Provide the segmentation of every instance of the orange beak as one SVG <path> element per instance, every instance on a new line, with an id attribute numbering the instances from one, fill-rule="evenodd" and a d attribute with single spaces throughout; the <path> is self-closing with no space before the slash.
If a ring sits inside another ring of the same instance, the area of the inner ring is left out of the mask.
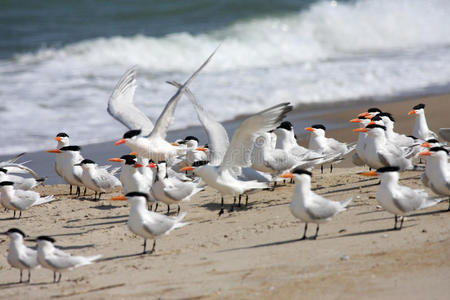
<path id="1" fill-rule="evenodd" d="M 184 171 L 182 172 L 187 171 L 192 171 L 195 169 L 191 166 L 186 166 L 188 167 L 181 168 L 180 171 Z"/>
<path id="2" fill-rule="evenodd" d="M 50 149 L 52 150 L 48 150 L 45 152 L 52 153 L 63 153 L 58 149 Z"/>
<path id="3" fill-rule="evenodd" d="M 156 167 L 156 164 L 152 163 L 151 163 L 147 165 L 147 167 L 154 168 Z"/>
<path id="4" fill-rule="evenodd" d="M 374 171 L 370 171 L 368 172 L 364 172 L 359 175 L 363 176 L 378 176 L 378 173 Z"/>
<path id="5" fill-rule="evenodd" d="M 202 147 L 198 147 L 194 150 L 203 151 L 203 152 L 207 151 L 207 148 Z"/>
<path id="6" fill-rule="evenodd" d="M 169 143 L 173 146 L 178 146 L 178 144 L 174 142 Z"/>
<path id="7" fill-rule="evenodd" d="M 357 116 L 359 117 L 366 116 L 370 114 L 368 112 L 364 112 L 362 113 L 361 113 Z"/>
<path id="8" fill-rule="evenodd" d="M 376 125 L 376 122 L 372 121 L 367 124 L 369 125 Z"/>
<path id="9" fill-rule="evenodd" d="M 119 140 L 114 143 L 115 146 L 126 143 L 126 140 L 123 138 Z"/>
<path id="10" fill-rule="evenodd" d="M 419 155 L 424 156 L 430 156 L 431 154 L 432 153 L 428 150 L 427 150 L 420 152 Z"/>
<path id="11" fill-rule="evenodd" d="M 111 158 L 107 160 L 110 160 L 108 161 L 115 162 L 121 162 L 123 161 L 119 158 Z"/>
<path id="12" fill-rule="evenodd" d="M 352 119 L 348 122 L 355 123 L 360 123 L 361 122 L 360 119 L 356 118 L 354 119 Z"/>
<path id="13" fill-rule="evenodd" d="M 315 130 L 311 127 L 308 127 L 304 129 L 307 131 L 313 132 Z"/>
<path id="14" fill-rule="evenodd" d="M 123 195 L 119 195 L 121 196 L 118 196 L 110 198 L 110 200 L 114 201 L 123 200 L 127 200 L 127 198 Z"/>
<path id="15" fill-rule="evenodd" d="M 143 167 L 143 165 L 138 163 L 135 163 L 133 167 L 135 168 L 139 168 Z"/>
<path id="16" fill-rule="evenodd" d="M 281 178 L 294 178 L 294 175 L 291 173 L 288 173 L 280 175 Z"/>
<path id="17" fill-rule="evenodd" d="M 369 131 L 365 128 L 357 128 L 352 130 L 355 132 L 367 132 Z"/>
<path id="18" fill-rule="evenodd" d="M 428 142 L 423 142 L 425 143 L 421 144 L 421 147 L 431 148 L 431 146 Z"/>
<path id="19" fill-rule="evenodd" d="M 55 137 L 54 140 L 57 141 L 61 141 L 61 137 L 57 136 L 59 137 Z"/>
<path id="20" fill-rule="evenodd" d="M 412 110 L 407 114 L 410 115 L 416 114 L 416 111 L 414 109 Z"/>
<path id="21" fill-rule="evenodd" d="M 134 152 L 130 152 L 129 155 L 137 156 L 138 155 Z"/>
<path id="22" fill-rule="evenodd" d="M 370 114 L 369 114 L 364 117 L 367 119 L 372 119 L 374 116 Z"/>

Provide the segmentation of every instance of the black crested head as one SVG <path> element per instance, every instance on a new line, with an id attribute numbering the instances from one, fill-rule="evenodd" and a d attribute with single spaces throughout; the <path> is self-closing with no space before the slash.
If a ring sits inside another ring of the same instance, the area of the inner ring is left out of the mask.
<path id="1" fill-rule="evenodd" d="M 175 142 L 180 145 L 186 144 L 186 141 L 184 140 L 180 140 Z"/>
<path id="2" fill-rule="evenodd" d="M 79 163 L 82 164 L 95 164 L 95 162 L 89 159 L 84 159 Z"/>
<path id="3" fill-rule="evenodd" d="M 379 173 L 392 172 L 397 172 L 401 169 L 399 167 L 395 166 L 387 166 L 389 167 L 385 167 L 377 169 L 378 174 Z"/>
<path id="4" fill-rule="evenodd" d="M 146 201 L 150 200 L 148 199 L 148 195 L 144 193 L 140 192 L 130 192 L 128 193 L 124 196 L 128 198 L 133 197 L 143 197 L 147 200 Z"/>
<path id="5" fill-rule="evenodd" d="M 123 136 L 124 139 L 128 139 L 138 135 L 141 134 L 141 130 L 139 129 L 135 130 L 130 130 L 126 132 Z"/>
<path id="6" fill-rule="evenodd" d="M 205 165 L 209 163 L 209 161 L 203 160 L 199 161 L 195 161 L 192 165 L 194 167 L 199 167 Z"/>
<path id="7" fill-rule="evenodd" d="M 0 168 L 0 172 L 2 172 L 6 174 L 8 171 L 8 170 L 4 168 Z"/>
<path id="8" fill-rule="evenodd" d="M 302 174 L 305 174 L 310 176 L 311 177 L 312 177 L 312 173 L 304 169 L 303 169 L 300 168 L 296 169 L 291 173 L 300 175 Z"/>
<path id="9" fill-rule="evenodd" d="M 380 114 L 379 114 L 375 116 L 370 120 L 373 121 L 382 121 L 381 116 L 380 118 Z"/>
<path id="10" fill-rule="evenodd" d="M 21 237 L 25 237 L 26 236 L 24 232 L 17 228 L 11 228 L 5 233 L 17 233 L 21 235 L 23 236 Z"/>
<path id="11" fill-rule="evenodd" d="M 206 145 L 205 143 L 203 147 L 205 148 L 209 148 L 209 146 L 206 142 Z"/>
<path id="12" fill-rule="evenodd" d="M 135 155 L 125 154 L 127 155 L 123 155 L 119 158 L 124 160 L 129 159 L 134 159 L 132 160 L 136 159 L 136 156 Z"/>
<path id="13" fill-rule="evenodd" d="M 165 160 L 160 160 L 162 161 L 158 161 L 158 164 L 167 164 Z"/>
<path id="14" fill-rule="evenodd" d="M 14 185 L 14 182 L 8 181 L 2 181 L 1 183 L 0 181 L 0 186 L 10 186 Z"/>
<path id="15" fill-rule="evenodd" d="M 443 151 L 447 153 L 447 155 L 449 154 L 448 150 L 443 147 L 439 147 L 441 146 L 437 147 L 433 147 L 429 149 L 430 152 L 434 152 Z"/>
<path id="16" fill-rule="evenodd" d="M 292 126 L 291 122 L 287 121 L 283 121 L 277 128 L 280 128 L 285 129 L 289 131 L 293 130 L 293 124 Z"/>
<path id="17" fill-rule="evenodd" d="M 315 124 L 311 126 L 312 128 L 317 129 L 321 129 L 325 131 L 326 131 L 326 127 L 322 124 Z"/>
<path id="18" fill-rule="evenodd" d="M 358 119 L 362 120 L 367 118 L 364 116 L 358 116 Z"/>
<path id="19" fill-rule="evenodd" d="M 55 243 L 55 239 L 52 238 L 48 236 L 38 236 L 36 239 L 37 241 L 42 240 L 47 241 L 53 243 Z"/>
<path id="20" fill-rule="evenodd" d="M 383 112 L 378 108 L 374 107 L 370 108 L 366 111 L 369 113 L 379 113 Z"/>
<path id="21" fill-rule="evenodd" d="M 56 137 L 69 137 L 69 135 L 65 134 L 67 133 L 61 132 L 57 134 Z"/>
<path id="22" fill-rule="evenodd" d="M 136 157 L 133 155 L 124 155 L 120 157 L 123 161 L 124 160 L 126 165 L 134 165 L 136 162 Z"/>
<path id="23" fill-rule="evenodd" d="M 198 138 L 194 136 L 186 136 L 184 140 L 186 141 L 193 140 L 197 141 L 197 144 L 199 142 Z"/>
<path id="24" fill-rule="evenodd" d="M 419 139 L 418 138 L 412 135 L 410 135 L 406 136 L 415 140 Z"/>
<path id="25" fill-rule="evenodd" d="M 391 113 L 386 112 L 382 112 L 377 115 L 378 116 L 383 117 L 383 116 L 388 118 L 393 122 L 395 122 L 395 120 L 392 115 Z"/>
<path id="26" fill-rule="evenodd" d="M 61 151 L 81 151 L 81 147 L 76 145 L 72 145 L 70 146 L 66 146 L 59 149 Z"/>
<path id="27" fill-rule="evenodd" d="M 414 110 L 423 109 L 425 108 L 425 104 L 421 103 L 413 107 Z"/>
<path id="28" fill-rule="evenodd" d="M 438 140 L 433 138 L 434 139 L 429 139 L 425 142 L 432 143 L 440 143 Z"/>
<path id="29" fill-rule="evenodd" d="M 386 130 L 386 127 L 382 125 L 376 124 L 371 124 L 365 127 L 368 129 L 381 128 L 381 129 Z"/>

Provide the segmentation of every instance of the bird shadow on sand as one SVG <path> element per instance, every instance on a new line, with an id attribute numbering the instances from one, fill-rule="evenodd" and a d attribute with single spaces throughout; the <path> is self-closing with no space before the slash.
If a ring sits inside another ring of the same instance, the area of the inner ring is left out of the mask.
<path id="1" fill-rule="evenodd" d="M 269 243 L 259 244 L 251 246 L 234 248 L 217 251 L 220 253 L 221 252 L 227 252 L 232 251 L 243 250 L 259 248 L 265 247 L 276 246 L 293 243 L 297 242 L 304 241 L 303 239 L 299 238 L 297 239 L 293 239 L 281 241 L 271 242 Z M 306 239 L 309 240 L 309 239 L 310 238 Z"/>
<path id="2" fill-rule="evenodd" d="M 8 288 L 12 288 L 20 286 L 24 285 L 23 286 L 27 285 L 27 283 L 25 282 L 21 282 L 15 281 L 17 282 L 1 283 L 0 284 L 0 289 L 4 290 Z"/>
<path id="3" fill-rule="evenodd" d="M 74 250 L 88 248 L 95 248 L 95 244 L 86 244 L 84 245 L 80 245 L 64 246 L 60 246 L 58 245 L 57 247 L 63 250 Z"/>
<path id="4" fill-rule="evenodd" d="M 95 226 L 107 225 L 116 224 L 126 223 L 127 222 L 126 218 L 125 220 L 120 220 L 108 222 L 103 222 L 90 224 L 75 226 L 63 226 L 63 228 L 73 229 L 78 228 L 90 227 Z"/>
<path id="5" fill-rule="evenodd" d="M 123 206 L 107 205 L 102 204 L 100 205 L 89 207 L 91 208 L 99 210 L 110 210 L 120 208 Z"/>
<path id="6" fill-rule="evenodd" d="M 407 216 L 407 217 L 420 216 L 432 215 L 436 214 L 445 213 L 450 213 L 450 211 L 446 209 L 442 210 L 441 210 L 426 212 L 420 212 L 413 214 Z"/>
<path id="7" fill-rule="evenodd" d="M 120 255 L 109 257 L 102 258 L 97 261 L 98 262 L 104 262 L 108 261 L 117 260 L 128 258 L 144 256 L 155 256 L 148 253 L 143 254 L 142 252 L 138 252 L 140 253 L 135 253 Z"/>
<path id="8" fill-rule="evenodd" d="M 328 237 L 320 238 L 324 240 L 330 239 L 334 239 L 341 238 L 358 236 L 365 235 L 377 234 L 389 232 L 394 232 L 401 231 L 392 227 L 390 228 L 382 229 L 372 230 L 360 232 L 351 233 L 340 235 Z M 417 226 L 417 224 L 412 224 L 410 225 L 405 225 L 401 228 L 404 229 Z"/>
<path id="9" fill-rule="evenodd" d="M 346 192 L 356 190 L 362 189 L 363 188 L 374 187 L 379 185 L 378 181 L 377 183 L 364 185 L 363 186 L 359 186 L 347 188 L 335 190 L 324 193 L 321 195 L 334 194 L 332 193 Z"/>

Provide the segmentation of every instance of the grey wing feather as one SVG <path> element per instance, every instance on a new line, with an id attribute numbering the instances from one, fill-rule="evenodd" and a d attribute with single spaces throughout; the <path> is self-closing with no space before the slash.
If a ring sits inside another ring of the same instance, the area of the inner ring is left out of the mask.
<path id="1" fill-rule="evenodd" d="M 189 88 L 185 88 L 185 93 L 193 105 L 196 111 L 198 118 L 207 134 L 208 138 L 208 143 L 210 151 L 210 164 L 214 166 L 220 165 L 227 150 L 229 146 L 229 138 L 227 133 L 225 129 L 221 123 L 216 121 L 198 102 L 194 95 Z M 182 85 L 174 81 L 169 81 L 168 83 L 180 88 Z"/>
<path id="2" fill-rule="evenodd" d="M 129 129 L 142 129 L 142 134 L 147 135 L 153 130 L 153 123 L 142 111 L 135 106 L 133 100 L 136 87 L 136 68 L 134 66 L 124 73 L 115 87 L 113 92 L 109 100 L 107 110 L 109 114 L 124 125 Z"/>
<path id="3" fill-rule="evenodd" d="M 163 234 L 170 230 L 173 226 L 173 222 L 171 220 L 157 219 L 153 219 L 151 223 L 147 222 L 143 224 L 144 230 L 155 236 L 158 236 Z"/>
<path id="4" fill-rule="evenodd" d="M 186 81 L 177 91 L 170 99 L 167 104 L 157 121 L 154 128 L 149 136 L 150 138 L 154 137 L 158 137 L 164 139 L 166 138 L 167 130 L 170 124 L 172 123 L 176 106 L 182 95 L 185 89 L 200 72 L 209 62 L 213 56 L 216 52 L 218 48 L 216 48 L 210 56 L 206 60 Z"/>
<path id="5" fill-rule="evenodd" d="M 314 219 L 325 219 L 333 217 L 338 211 L 338 210 L 334 202 L 334 201 L 329 200 L 318 195 L 315 195 L 316 199 L 315 197 L 313 204 L 306 208 L 306 211 L 311 218 Z"/>
<path id="6" fill-rule="evenodd" d="M 193 185 L 187 184 L 183 184 L 185 185 L 170 188 L 166 188 L 164 189 L 164 193 L 171 198 L 177 200 L 181 200 L 187 197 L 192 193 L 193 189 Z"/>

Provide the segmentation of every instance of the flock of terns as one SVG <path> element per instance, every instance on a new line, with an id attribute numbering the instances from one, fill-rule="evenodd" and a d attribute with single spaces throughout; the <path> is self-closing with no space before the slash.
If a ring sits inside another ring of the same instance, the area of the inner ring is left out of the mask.
<path id="1" fill-rule="evenodd" d="M 394 229 L 401 229 L 404 215 L 412 211 L 428 207 L 438 203 L 450 195 L 450 170 L 448 162 L 448 149 L 427 126 L 423 104 L 416 105 L 409 114 L 417 116 L 411 137 L 394 132 L 395 121 L 391 114 L 373 107 L 350 122 L 359 123 L 357 143 L 348 144 L 326 137 L 326 126 L 318 124 L 305 128 L 311 134 L 308 148 L 298 146 L 292 123 L 283 120 L 292 109 L 290 103 L 281 103 L 246 118 L 235 131 L 230 142 L 226 130 L 200 104 L 187 86 L 207 64 L 215 52 L 189 77 L 184 84 L 168 82 L 178 89 L 169 101 L 155 124 L 132 103 L 136 85 L 136 70 L 132 68 L 123 75 L 113 91 L 108 104 L 108 112 L 129 129 L 114 145 L 127 145 L 132 152 L 109 161 L 121 163 L 120 167 L 110 170 L 111 166 L 99 166 L 93 160 L 83 158 L 80 146 L 70 144 L 69 136 L 65 133 L 60 133 L 55 137 L 57 148 L 47 151 L 56 154 L 55 171 L 70 187 L 70 195 L 74 186 L 76 196 L 89 189 L 95 192 L 94 199 L 100 199 L 102 194 L 120 186 L 125 194 L 110 199 L 115 201 L 127 200 L 130 207 L 128 226 L 131 231 L 144 239 L 144 254 L 147 239 L 154 239 L 151 254 L 155 249 L 157 238 L 189 223 L 183 222 L 186 212 L 180 213 L 180 205 L 208 186 L 218 191 L 222 200 L 219 216 L 224 213 L 224 198 L 229 195 L 234 199 L 230 211 L 241 205 L 242 195 L 248 200 L 249 194 L 262 189 L 275 189 L 277 180 L 289 178 L 295 180 L 295 190 L 289 207 L 293 215 L 305 223 L 303 239 L 307 238 L 307 223 L 317 224 L 315 235 L 311 239 L 317 239 L 320 224 L 330 221 L 337 213 L 345 211 L 352 198 L 339 202 L 322 197 L 311 190 L 311 168 L 330 164 L 330 173 L 333 165 L 350 153 L 353 163 L 358 166 L 366 166 L 375 170 L 361 173 L 364 176 L 380 176 L 380 183 L 376 196 L 380 205 L 395 216 Z M 102 256 L 73 256 L 53 246 L 54 238 L 47 236 L 39 236 L 32 241 L 37 241 L 37 250 L 24 245 L 26 234 L 15 227 L 3 233 L 11 239 L 7 259 L 11 266 L 20 270 L 20 283 L 23 270 L 28 270 L 28 283 L 30 279 L 30 270 L 40 266 L 54 272 L 54 282 L 61 281 L 61 272 L 94 262 Z M 16 163 L 20 156 L 0 163 L 0 200 L 5 209 L 19 212 L 19 219 L 23 210 L 55 200 L 53 196 L 42 197 L 30 189 L 42 183 L 43 179 L 22 163 Z M 208 145 L 201 145 L 194 135 L 172 142 L 166 140 L 167 130 L 173 119 L 175 108 L 183 93 L 189 98 L 208 137 Z M 425 170 L 421 176 L 423 184 L 439 196 L 428 195 L 424 190 L 412 188 L 399 184 L 399 173 L 408 170 Z M 161 202 L 167 205 L 167 215 L 155 212 Z M 425 166 L 412 163 L 418 157 L 427 157 Z M 177 205 L 177 216 L 169 216 L 171 205 Z M 11 173 L 30 173 L 34 178 L 25 178 Z M 120 177 L 115 177 L 120 168 Z"/>

